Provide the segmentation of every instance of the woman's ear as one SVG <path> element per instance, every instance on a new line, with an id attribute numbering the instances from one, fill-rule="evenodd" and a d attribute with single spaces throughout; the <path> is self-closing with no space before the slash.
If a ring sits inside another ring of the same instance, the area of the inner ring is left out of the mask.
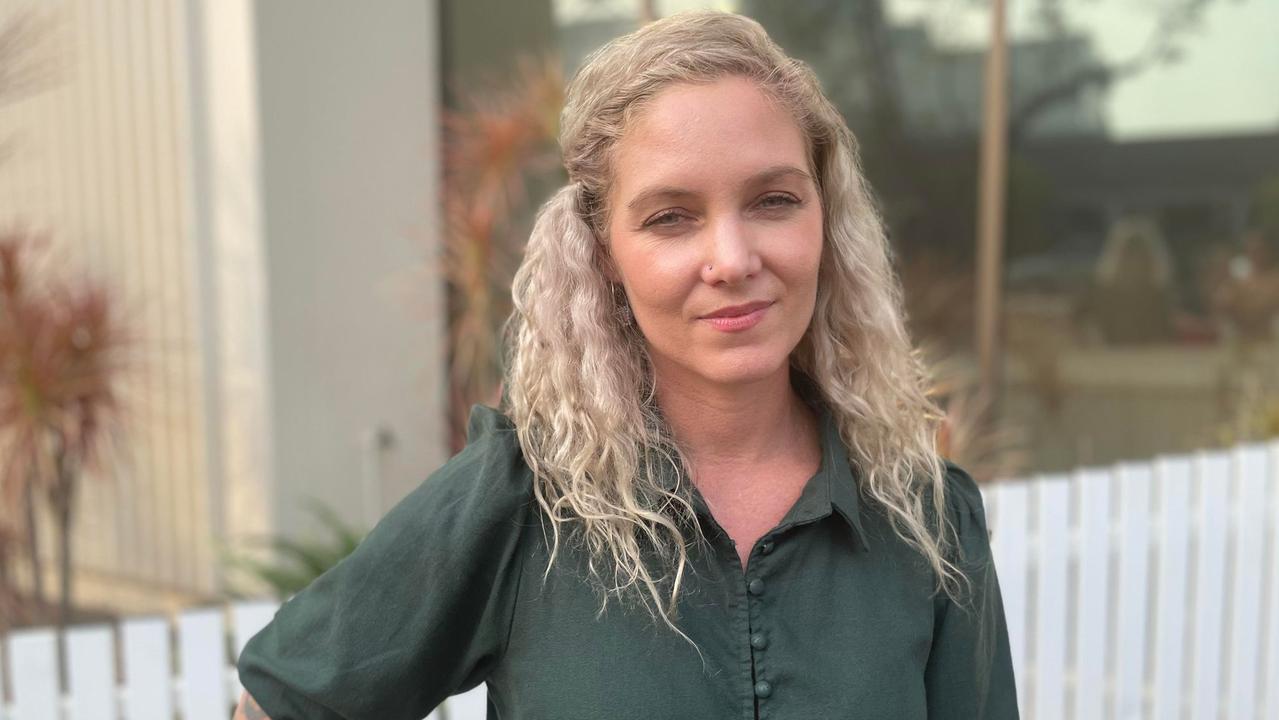
<path id="1" fill-rule="evenodd" d="M 611 283 L 621 285 L 621 277 L 615 265 L 606 245 L 597 241 L 597 257 L 599 266 L 606 279 Z"/>

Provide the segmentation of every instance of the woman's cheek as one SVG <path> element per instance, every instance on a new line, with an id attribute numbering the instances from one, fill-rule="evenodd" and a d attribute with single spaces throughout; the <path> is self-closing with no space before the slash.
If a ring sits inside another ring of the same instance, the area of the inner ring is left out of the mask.
<path id="1" fill-rule="evenodd" d="M 645 284 L 651 294 L 650 302 L 668 312 L 677 312 L 683 307 L 699 277 L 698 268 L 699 256 L 679 249 L 672 249 L 665 252 L 655 254 L 651 257 L 646 269 Z"/>
<path id="2" fill-rule="evenodd" d="M 798 286 L 815 283 L 822 253 L 822 246 L 820 234 L 815 237 L 810 227 L 798 228 L 786 238 L 785 245 L 787 249 L 786 257 L 782 260 L 788 271 L 787 283 Z"/>

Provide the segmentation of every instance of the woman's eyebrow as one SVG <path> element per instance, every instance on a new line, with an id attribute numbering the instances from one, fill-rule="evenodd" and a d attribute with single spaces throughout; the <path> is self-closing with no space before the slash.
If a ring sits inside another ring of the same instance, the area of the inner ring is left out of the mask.
<path id="1" fill-rule="evenodd" d="M 627 208 L 633 210 L 645 204 L 651 200 L 661 197 L 677 198 L 692 197 L 697 194 L 689 190 L 673 186 L 654 186 L 646 189 L 637 194 L 634 198 L 627 203 Z"/>
<path id="2" fill-rule="evenodd" d="M 789 176 L 794 176 L 806 179 L 812 180 L 810 173 L 792 165 L 778 165 L 769 167 L 750 176 L 742 184 L 744 188 L 768 183 Z M 687 189 L 668 185 L 649 187 L 640 192 L 626 204 L 628 209 L 634 209 L 652 200 L 660 197 L 669 198 L 695 197 L 697 193 Z"/>
<path id="3" fill-rule="evenodd" d="M 752 185 L 763 184 L 789 176 L 796 176 L 805 179 L 812 180 L 810 173 L 792 165 L 777 165 L 766 169 L 750 177 L 744 184 L 748 186 Z"/>

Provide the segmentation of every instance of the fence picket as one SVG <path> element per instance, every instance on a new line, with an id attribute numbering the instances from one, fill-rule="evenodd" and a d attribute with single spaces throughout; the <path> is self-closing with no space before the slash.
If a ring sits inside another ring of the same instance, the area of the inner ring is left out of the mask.
<path id="1" fill-rule="evenodd" d="M 1233 524 L 1233 566 L 1229 678 L 1226 717 L 1239 718 L 1257 717 L 1257 666 L 1260 661 L 1261 580 L 1264 572 L 1263 546 L 1267 456 L 1263 445 L 1246 445 L 1234 449 L 1235 518 Z"/>
<path id="2" fill-rule="evenodd" d="M 104 625 L 71 628 L 67 633 L 69 712 L 69 720 L 115 720 L 118 716 L 116 689 L 116 679 L 113 635 L 111 627 Z"/>
<path id="3" fill-rule="evenodd" d="M 180 615 L 178 623 L 178 641 L 182 675 L 180 699 L 184 720 L 226 720 L 231 704 L 226 685 L 228 661 L 226 657 L 223 610 L 218 608 L 185 611 Z"/>
<path id="4" fill-rule="evenodd" d="M 1074 601 L 1076 609 L 1074 717 L 1080 720 L 1092 720 L 1103 717 L 1106 697 L 1106 643 L 1107 635 L 1110 544 L 1110 473 L 1104 470 L 1088 469 L 1077 472 L 1074 481 L 1079 497 L 1079 539 L 1078 582 Z"/>
<path id="5" fill-rule="evenodd" d="M 233 666 L 249 639 L 270 622 L 279 606 L 275 601 L 253 601 L 235 604 L 231 609 L 234 637 L 234 655 L 232 659 Z M 233 699 L 236 703 L 244 690 L 239 681 L 238 674 L 233 667 L 231 672 L 230 691 Z"/>
<path id="6" fill-rule="evenodd" d="M 18 630 L 8 633 L 8 656 L 14 695 L 12 714 L 13 720 L 59 720 L 60 715 L 59 702 L 57 649 L 57 637 L 53 629 Z"/>
<path id="7" fill-rule="evenodd" d="M 1265 616 L 1267 620 L 1267 636 L 1263 681 L 1264 695 L 1261 717 L 1279 717 L 1279 441 L 1273 441 L 1267 447 L 1268 469 L 1266 473 L 1269 487 L 1269 500 L 1266 506 L 1266 521 L 1269 527 L 1268 548 L 1270 561 L 1267 571 L 1269 580 Z"/>
<path id="8" fill-rule="evenodd" d="M 1220 709 L 1219 684 L 1222 656 L 1223 595 L 1226 572 L 1226 546 L 1231 467 L 1230 455 L 1215 452 L 1199 454 L 1197 458 L 1198 522 L 1196 530 L 1196 579 L 1194 597 L 1195 612 L 1193 621 L 1194 637 L 1191 713 L 1192 720 L 1216 720 Z"/>
<path id="9" fill-rule="evenodd" d="M 1035 632 L 1035 719 L 1040 720 L 1058 720 L 1064 717 L 1067 638 L 1067 578 L 1070 554 L 1069 541 L 1069 524 L 1070 486 L 1065 476 L 1044 477 L 1036 483 L 1037 525 L 1036 533 L 1038 540 Z"/>
<path id="10" fill-rule="evenodd" d="M 1114 717 L 1120 720 L 1144 717 L 1145 666 L 1148 583 L 1151 471 L 1148 466 L 1125 463 L 1117 468 L 1116 479 L 1120 492 L 1118 605 L 1117 609 L 1115 681 L 1116 685 Z"/>
<path id="11" fill-rule="evenodd" d="M 452 696 L 446 704 L 449 720 L 484 720 L 487 715 L 487 691 L 484 683 L 460 695 Z"/>
<path id="12" fill-rule="evenodd" d="M 1027 523 L 1028 511 L 1028 485 L 1023 482 L 1006 482 L 998 485 L 994 492 L 998 514 L 998 528 L 992 527 L 992 552 L 996 565 L 1008 628 L 1012 661 L 1016 672 L 1018 699 L 1020 715 L 1028 715 L 1029 679 L 1025 674 L 1026 662 L 1027 612 L 1027 578 L 1028 560 L 1027 549 L 1029 542 Z"/>
<path id="13" fill-rule="evenodd" d="M 123 622 L 121 631 L 124 663 L 124 716 L 130 720 L 170 720 L 174 717 L 173 702 L 173 675 L 171 668 L 169 624 L 166 618 L 133 618 Z"/>
<path id="14" fill-rule="evenodd" d="M 1261 717 L 1279 717 L 1279 441 L 1275 441 L 1266 446 L 1267 467 L 1266 500 L 1262 504 L 1266 509 L 1266 522 L 1271 527 L 1266 547 L 1267 553 L 1266 568 L 1270 578 L 1270 586 L 1266 593 L 1266 649 L 1261 686 L 1266 691 L 1261 706 Z"/>
<path id="15" fill-rule="evenodd" d="M 1184 676 L 1188 641 L 1191 635 L 1187 630 L 1188 573 L 1190 533 L 1190 504 L 1193 470 L 1189 456 L 1162 458 L 1158 469 L 1161 527 L 1158 545 L 1159 550 L 1157 595 L 1159 602 L 1156 616 L 1152 718 L 1182 718 L 1185 704 Z"/>

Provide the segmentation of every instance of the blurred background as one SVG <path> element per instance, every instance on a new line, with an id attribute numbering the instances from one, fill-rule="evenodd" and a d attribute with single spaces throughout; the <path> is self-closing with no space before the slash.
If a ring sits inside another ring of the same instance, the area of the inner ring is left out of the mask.
<path id="1" fill-rule="evenodd" d="M 564 81 L 594 48 L 650 19 L 698 6 L 734 10 L 759 20 L 787 51 L 811 64 L 851 125 L 890 232 L 914 335 L 934 370 L 936 395 L 949 414 L 941 448 L 985 482 L 1279 437 L 1279 0 L 1027 0 L 1006 10 L 1007 86 L 997 273 L 979 279 L 979 184 L 992 4 L 984 0 L 670 0 L 386 0 L 370 3 L 287 0 L 0 0 L 0 597 L 8 627 L 158 613 L 245 596 L 288 596 L 349 551 L 368 527 L 462 444 L 469 405 L 497 401 L 499 325 L 509 310 L 508 286 L 537 205 L 564 180 L 554 141 Z M 997 287 L 995 355 L 985 382 L 978 340 L 979 297 Z"/>

